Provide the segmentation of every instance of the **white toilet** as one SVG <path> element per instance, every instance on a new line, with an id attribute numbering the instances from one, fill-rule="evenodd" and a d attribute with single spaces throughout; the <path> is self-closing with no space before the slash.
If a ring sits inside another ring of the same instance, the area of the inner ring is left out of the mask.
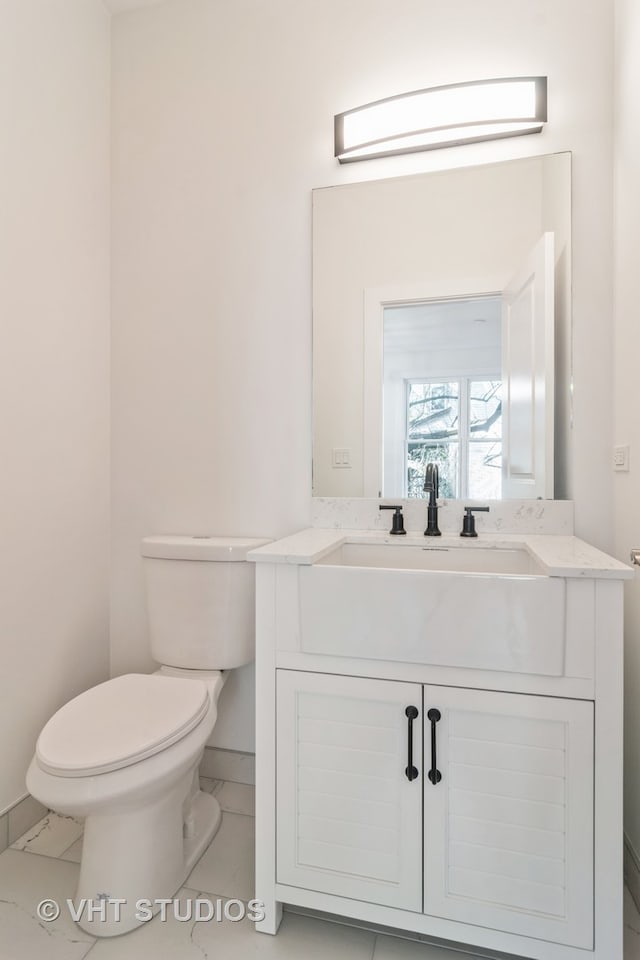
<path id="1" fill-rule="evenodd" d="M 152 655 L 162 666 L 155 674 L 131 674 L 115 678 L 86 691 L 62 707 L 42 729 L 27 775 L 27 789 L 36 799 L 60 814 L 86 818 L 82 857 L 75 912 L 84 904 L 78 923 L 94 936 L 113 936 L 132 930 L 148 916 L 147 900 L 156 911 L 156 900 L 173 897 L 215 834 L 222 816 L 216 798 L 199 790 L 198 766 L 216 721 L 218 697 L 227 676 L 221 672 L 253 661 L 255 644 L 254 565 L 246 560 L 247 552 L 269 541 L 258 539 L 166 536 L 146 538 L 142 541 Z"/>

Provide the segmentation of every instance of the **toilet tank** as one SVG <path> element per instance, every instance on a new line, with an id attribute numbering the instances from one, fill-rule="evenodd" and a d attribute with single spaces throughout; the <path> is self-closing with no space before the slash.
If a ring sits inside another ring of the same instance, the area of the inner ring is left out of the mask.
<path id="1" fill-rule="evenodd" d="M 143 539 L 141 549 L 145 579 L 151 651 L 153 658 L 162 665 L 194 669 L 220 670 L 231 669 L 251 662 L 255 655 L 255 564 L 245 559 L 249 551 L 269 542 L 263 539 L 183 536 L 151 536 Z"/>

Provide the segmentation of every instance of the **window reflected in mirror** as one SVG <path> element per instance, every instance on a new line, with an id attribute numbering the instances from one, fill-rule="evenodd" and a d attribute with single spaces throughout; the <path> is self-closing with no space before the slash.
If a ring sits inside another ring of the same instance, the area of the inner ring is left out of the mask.
<path id="1" fill-rule="evenodd" d="M 425 497 L 424 484 L 426 465 L 434 461 L 439 467 L 440 495 L 446 498 L 497 499 L 501 497 L 502 452 L 501 379 L 483 380 L 467 377 L 452 381 L 407 381 L 406 436 L 406 488 L 403 497 Z"/>
<path id="2" fill-rule="evenodd" d="M 384 464 L 382 484 L 384 495 L 406 498 L 423 498 L 426 466 L 430 461 L 438 464 L 441 498 L 500 499 L 502 490 L 502 384 L 501 361 L 501 297 L 475 297 L 394 305 L 384 308 L 383 355 L 383 430 Z"/>

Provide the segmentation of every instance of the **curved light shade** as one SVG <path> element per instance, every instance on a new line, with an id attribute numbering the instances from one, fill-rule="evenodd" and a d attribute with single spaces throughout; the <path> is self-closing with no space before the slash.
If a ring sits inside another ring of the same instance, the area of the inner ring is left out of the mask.
<path id="1" fill-rule="evenodd" d="M 335 155 L 341 163 L 540 132 L 547 119 L 547 77 L 519 77 L 494 79 L 434 87 L 387 98 L 335 115 Z"/>

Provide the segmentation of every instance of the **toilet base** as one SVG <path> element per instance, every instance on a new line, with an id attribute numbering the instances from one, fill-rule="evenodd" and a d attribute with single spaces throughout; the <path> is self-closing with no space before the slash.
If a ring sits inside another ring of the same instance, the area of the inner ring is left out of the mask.
<path id="1" fill-rule="evenodd" d="M 86 821 L 79 883 L 75 899 L 75 918 L 82 929 L 94 936 L 109 937 L 124 934 L 138 927 L 160 910 L 161 902 L 173 898 L 213 838 L 220 825 L 222 815 L 218 801 L 212 796 L 198 790 L 185 802 L 185 781 L 175 786 L 151 806 L 136 810 L 120 810 L 110 815 L 89 815 Z"/>
<path id="2" fill-rule="evenodd" d="M 210 794 L 199 791 L 193 802 L 192 811 L 194 822 L 194 831 L 192 836 L 185 839 L 184 845 L 185 863 L 185 872 L 183 880 L 187 877 L 197 862 L 202 856 L 220 827 L 222 818 L 222 812 L 218 801 Z"/>

